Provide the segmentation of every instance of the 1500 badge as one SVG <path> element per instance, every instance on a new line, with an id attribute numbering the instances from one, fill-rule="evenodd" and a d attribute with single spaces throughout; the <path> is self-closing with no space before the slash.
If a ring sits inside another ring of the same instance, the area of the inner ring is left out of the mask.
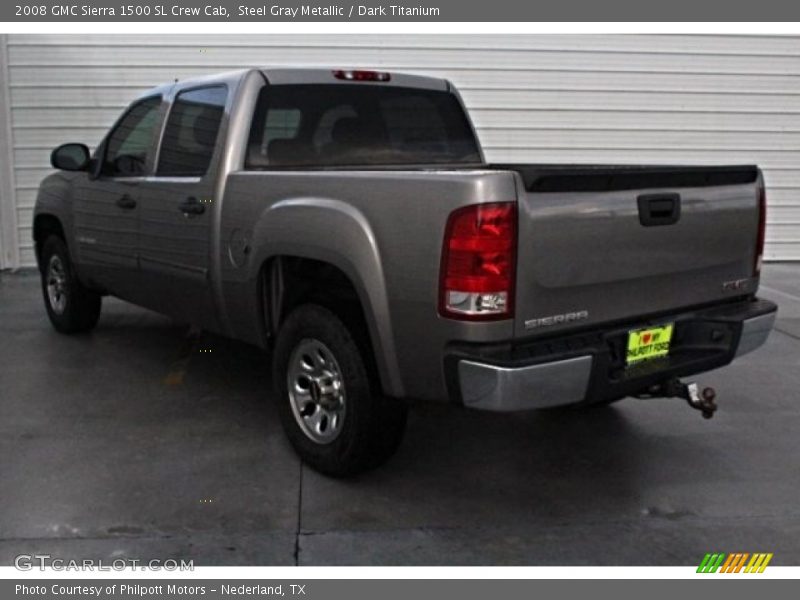
<path id="1" fill-rule="evenodd" d="M 745 290 L 750 282 L 750 278 L 741 279 L 724 282 L 722 286 L 723 291 L 730 292 L 741 291 Z"/>
<path id="2" fill-rule="evenodd" d="M 525 320 L 525 329 L 532 329 L 562 324 L 571 323 L 588 319 L 590 313 L 586 310 L 578 311 Z"/>

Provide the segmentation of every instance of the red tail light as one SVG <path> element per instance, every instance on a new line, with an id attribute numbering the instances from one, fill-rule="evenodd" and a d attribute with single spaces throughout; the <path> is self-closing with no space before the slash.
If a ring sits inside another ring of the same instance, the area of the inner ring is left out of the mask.
<path id="1" fill-rule="evenodd" d="M 759 195 L 758 199 L 759 209 L 759 214 L 758 229 L 756 245 L 756 251 L 754 265 L 754 276 L 758 276 L 760 273 L 763 257 L 765 243 L 766 221 L 766 193 L 765 188 L 762 184 L 758 191 Z"/>
<path id="2" fill-rule="evenodd" d="M 440 294 L 439 311 L 443 316 L 463 320 L 493 320 L 510 318 L 513 314 L 513 305 L 516 253 L 517 221 L 517 208 L 515 202 L 470 205 L 454 211 L 449 217 L 444 238 L 440 276 Z"/>
<path id="3" fill-rule="evenodd" d="M 364 70 L 334 70 L 333 73 L 334 77 L 338 79 L 352 81 L 374 81 L 385 82 L 390 81 L 391 77 L 390 73 Z"/>

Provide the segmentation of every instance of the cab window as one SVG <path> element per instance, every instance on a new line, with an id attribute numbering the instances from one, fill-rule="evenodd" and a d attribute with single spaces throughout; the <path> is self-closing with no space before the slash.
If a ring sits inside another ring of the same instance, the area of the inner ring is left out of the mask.
<path id="1" fill-rule="evenodd" d="M 245 167 L 251 169 L 300 166 L 333 166 L 432 164 L 474 164 L 482 162 L 477 141 L 458 98 L 448 91 L 408 88 L 396 86 L 339 84 L 323 85 L 303 84 L 265 86 L 261 92 L 254 112 Z"/>
<path id="2" fill-rule="evenodd" d="M 203 176 L 210 166 L 224 112 L 227 96 L 227 86 L 215 86 L 184 91 L 178 94 L 170 113 L 165 130 L 161 148 L 157 174 L 161 176 Z"/>

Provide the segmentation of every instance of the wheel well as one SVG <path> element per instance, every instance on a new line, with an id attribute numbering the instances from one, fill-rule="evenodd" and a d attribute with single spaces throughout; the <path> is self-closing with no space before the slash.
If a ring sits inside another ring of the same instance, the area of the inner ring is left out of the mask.
<path id="1" fill-rule="evenodd" d="M 33 229 L 33 234 L 35 245 L 35 249 L 37 260 L 40 259 L 41 248 L 45 240 L 51 235 L 56 235 L 62 238 L 65 242 L 66 240 L 62 224 L 58 218 L 49 214 L 42 214 L 35 218 Z"/>
<path id="2" fill-rule="evenodd" d="M 327 262 L 295 256 L 279 256 L 270 259 L 264 263 L 261 270 L 260 303 L 266 337 L 271 346 L 282 322 L 295 307 L 305 303 L 314 303 L 325 307 L 333 312 L 344 321 L 351 333 L 362 348 L 371 367 L 376 368 L 374 352 L 366 317 L 360 298 L 353 282 L 341 269 Z"/>
<path id="3" fill-rule="evenodd" d="M 262 285 L 261 303 L 268 335 L 272 336 L 292 309 L 304 303 L 318 303 L 344 318 L 347 313 L 357 310 L 363 320 L 363 310 L 355 287 L 347 275 L 337 267 L 327 262 L 295 256 L 281 256 L 271 258 L 262 267 L 261 277 Z"/>

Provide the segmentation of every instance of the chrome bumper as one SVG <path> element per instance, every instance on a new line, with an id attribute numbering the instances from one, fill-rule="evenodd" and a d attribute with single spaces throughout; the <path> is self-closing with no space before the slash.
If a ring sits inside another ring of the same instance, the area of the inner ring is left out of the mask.
<path id="1" fill-rule="evenodd" d="M 608 381 L 604 381 L 602 377 L 596 381 L 597 389 L 589 389 L 595 358 L 599 356 L 598 368 L 605 369 L 602 359 L 602 348 L 598 346 L 594 355 L 586 355 L 525 366 L 505 366 L 490 364 L 464 357 L 458 361 L 457 375 L 461 398 L 465 406 L 478 409 L 502 412 L 544 408 L 596 400 L 604 395 L 626 395 L 637 392 L 636 388 L 624 389 L 611 389 Z M 731 317 L 724 313 L 731 325 L 741 327 L 738 344 L 735 349 L 731 346 L 692 372 L 697 373 L 721 367 L 736 358 L 755 350 L 766 342 L 776 320 L 776 312 L 774 304 L 769 312 L 763 312 L 765 303 L 761 301 L 760 314 L 748 317 L 748 313 Z M 659 382 L 660 373 L 653 373 L 641 381 L 642 389 L 651 384 Z M 711 314 L 709 319 L 719 319 L 719 315 Z M 663 377 L 676 376 L 665 371 Z M 680 364 L 672 370 L 680 368 Z"/>
<path id="2" fill-rule="evenodd" d="M 510 368 L 463 360 L 457 365 L 463 403 L 468 407 L 493 411 L 514 411 L 543 408 L 580 402 L 585 397 L 592 369 L 592 356 L 582 356 L 559 361 L 515 368 Z"/>
<path id="3" fill-rule="evenodd" d="M 753 351 L 765 343 L 774 326 L 776 318 L 777 312 L 773 312 L 749 319 L 743 321 L 740 339 L 735 356 L 738 357 Z"/>

